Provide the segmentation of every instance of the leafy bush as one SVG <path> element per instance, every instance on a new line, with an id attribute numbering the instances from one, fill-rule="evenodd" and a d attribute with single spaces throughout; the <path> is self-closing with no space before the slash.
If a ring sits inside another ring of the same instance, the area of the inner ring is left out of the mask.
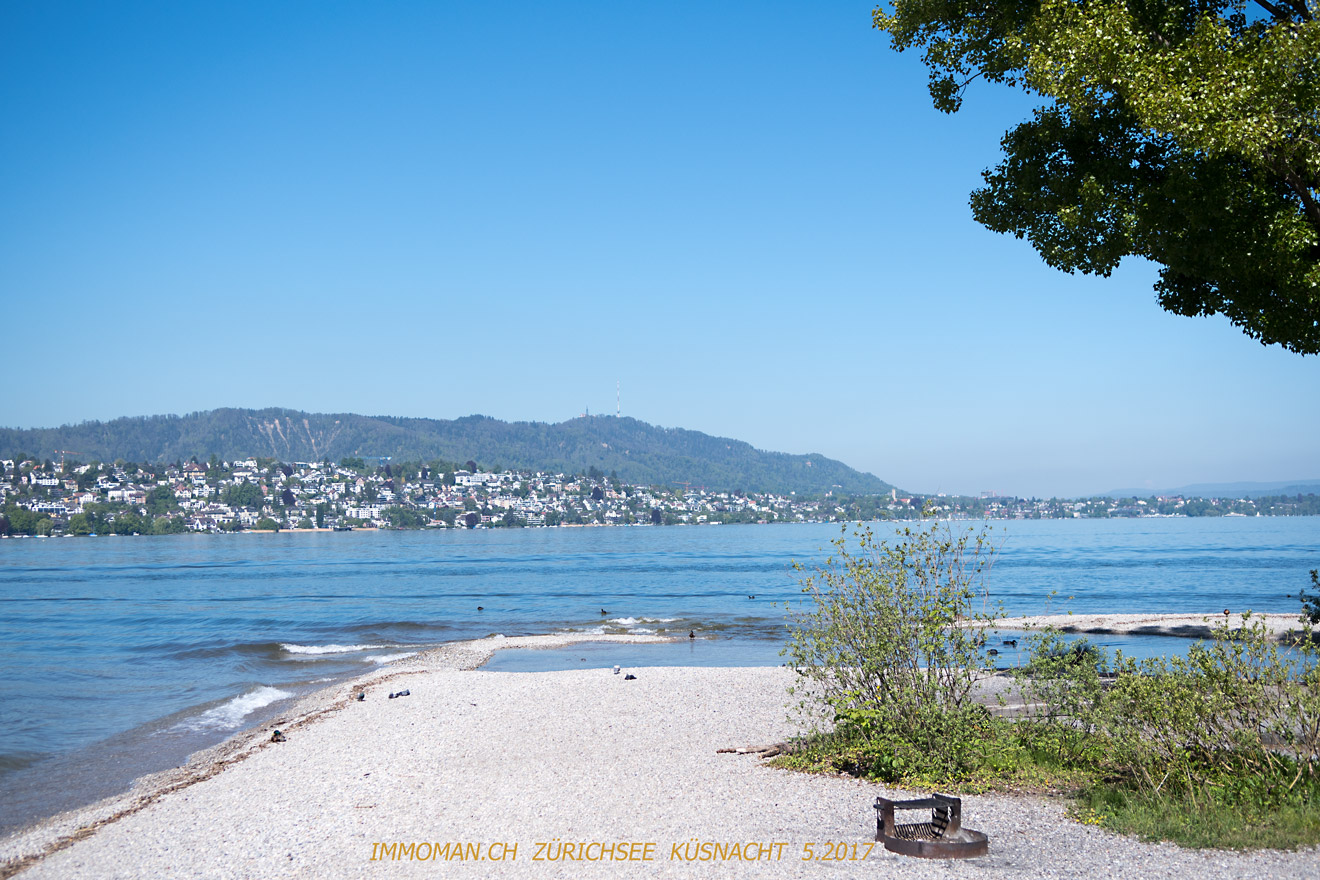
<path id="1" fill-rule="evenodd" d="M 1305 589 L 1298 594 L 1303 607 L 1302 615 L 1313 625 L 1320 624 L 1320 570 L 1310 570 L 1311 585 L 1316 591 L 1309 594 Z"/>
<path id="2" fill-rule="evenodd" d="M 1301 642 L 1297 655 L 1284 655 L 1269 638 L 1265 626 L 1247 613 L 1239 630 L 1221 621 L 1209 641 L 1189 644 L 1187 657 L 1157 657 L 1138 662 L 1118 654 L 1112 662 L 1093 648 L 1083 663 L 1058 650 L 1063 643 L 1055 632 L 1033 637 L 1031 666 L 1018 675 L 1026 706 L 1035 707 L 1031 717 L 1018 723 L 1024 738 L 1050 730 L 1058 747 L 1056 759 L 1091 776 L 1080 792 L 1089 819 L 1124 832 L 1173 839 L 1191 846 L 1283 846 L 1320 841 L 1320 821 L 1314 806 L 1320 799 L 1320 671 L 1310 639 Z"/>
<path id="3" fill-rule="evenodd" d="M 974 622 L 990 623 L 994 615 L 972 610 L 993 557 L 987 530 L 959 532 L 937 521 L 923 528 L 903 527 L 892 540 L 878 539 L 869 526 L 860 526 L 853 534 L 855 549 L 849 547 L 846 533 L 834 542 L 835 552 L 817 571 L 803 574 L 802 590 L 813 598 L 810 608 L 796 615 L 785 655 L 806 680 L 801 708 L 822 704 L 833 714 L 837 735 L 854 744 L 856 771 L 889 779 L 915 775 L 936 779 L 958 775 L 981 758 L 977 734 L 989 729 L 989 712 L 972 700 L 973 686 L 986 667 Z"/>

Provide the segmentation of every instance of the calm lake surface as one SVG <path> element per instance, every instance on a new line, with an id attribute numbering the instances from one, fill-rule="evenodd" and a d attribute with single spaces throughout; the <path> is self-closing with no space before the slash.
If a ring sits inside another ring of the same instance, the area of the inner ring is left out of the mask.
<path id="1" fill-rule="evenodd" d="M 830 525 L 745 526 L 216 535 L 0 541 L 0 832 L 121 789 L 139 774 L 177 765 L 191 752 L 272 715 L 300 695 L 442 642 L 499 633 L 514 635 L 561 631 L 697 633 L 698 641 L 621 655 L 591 648 L 573 652 L 581 664 L 778 664 L 786 605 L 802 599 L 791 562 L 820 562 L 841 528 Z M 1320 567 L 1320 518 L 1261 518 L 1013 521 L 994 524 L 993 538 L 1000 548 L 989 581 L 991 596 L 1011 615 L 1053 612 L 1295 612 L 1310 568 Z M 513 668 L 545 668 L 553 662 L 508 663 Z"/>

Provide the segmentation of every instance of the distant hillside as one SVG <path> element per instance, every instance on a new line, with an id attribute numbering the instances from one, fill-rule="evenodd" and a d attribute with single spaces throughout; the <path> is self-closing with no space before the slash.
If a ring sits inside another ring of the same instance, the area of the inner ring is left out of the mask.
<path id="1" fill-rule="evenodd" d="M 1308 494 L 1320 493 L 1320 480 L 1296 480 L 1279 482 L 1250 482 L 1193 484 L 1172 489 L 1125 489 L 1106 492 L 1101 497 L 1123 498 L 1128 497 L 1146 498 L 1154 496 L 1212 497 L 1254 498 L 1265 496 Z"/>
<path id="2" fill-rule="evenodd" d="M 282 409 L 220 409 L 181 416 L 132 417 L 46 429 L 0 429 L 0 458 L 21 453 L 58 460 L 61 450 L 80 460 L 155 462 L 210 458 L 270 457 L 288 461 L 338 460 L 346 456 L 390 456 L 397 460 L 474 460 L 482 466 L 573 473 L 595 467 L 630 483 L 667 485 L 684 482 L 725 490 L 819 493 L 835 489 L 854 494 L 889 492 L 891 484 L 820 455 L 796 455 L 758 450 L 744 442 L 681 429 L 659 428 L 630 418 L 586 417 L 555 424 L 528 422 L 508 423 L 478 415 L 452 420 L 415 419 L 337 414 L 314 414 Z"/>

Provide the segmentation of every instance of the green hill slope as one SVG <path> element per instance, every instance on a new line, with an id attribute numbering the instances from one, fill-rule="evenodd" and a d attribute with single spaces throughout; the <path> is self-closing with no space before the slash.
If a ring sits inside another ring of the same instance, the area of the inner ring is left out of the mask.
<path id="1" fill-rule="evenodd" d="M 670 485 L 679 481 L 724 490 L 820 493 L 834 489 L 853 494 L 889 492 L 891 484 L 820 455 L 796 455 L 758 450 L 744 442 L 681 429 L 660 428 L 630 418 L 586 417 L 555 424 L 528 422 L 507 423 L 480 415 L 451 420 L 372 417 L 349 414 L 313 414 L 281 409 L 220 409 L 181 416 L 133 417 L 46 429 L 0 429 L 0 456 L 8 458 L 22 453 L 43 458 L 59 458 L 59 450 L 73 450 L 79 460 L 124 460 L 146 462 L 255 456 L 291 461 L 338 460 L 345 456 L 390 456 L 397 460 L 475 460 L 482 466 L 573 473 L 595 467 L 630 483 Z"/>

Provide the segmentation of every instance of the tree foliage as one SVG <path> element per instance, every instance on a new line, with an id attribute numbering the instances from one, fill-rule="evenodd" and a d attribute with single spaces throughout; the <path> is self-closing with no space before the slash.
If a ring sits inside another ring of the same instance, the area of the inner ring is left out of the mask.
<path id="1" fill-rule="evenodd" d="M 224 503 L 232 507 L 260 508 L 264 500 L 264 496 L 260 488 L 253 483 L 243 482 L 229 485 L 224 490 L 221 497 Z"/>
<path id="2" fill-rule="evenodd" d="M 873 13 L 874 26 L 889 33 L 897 51 L 920 48 L 929 71 L 931 100 L 943 112 L 957 111 L 967 85 L 977 78 L 1021 88 L 1045 99 L 1032 118 L 1009 131 L 1002 142 L 1006 158 L 970 197 L 975 218 L 992 230 L 1028 238 L 1047 263 L 1065 271 L 1109 275 L 1124 256 L 1143 256 L 1163 266 L 1155 289 L 1162 307 L 1186 316 L 1222 314 L 1251 337 L 1304 354 L 1320 353 L 1320 24 L 1315 19 L 1317 0 L 1194 0 L 1179 4 L 1154 0 L 894 0 L 891 13 L 878 6 Z"/>
<path id="3" fill-rule="evenodd" d="M 172 489 L 168 486 L 156 486 L 146 494 L 145 506 L 148 513 L 154 516 L 162 516 L 178 509 L 177 499 Z"/>

